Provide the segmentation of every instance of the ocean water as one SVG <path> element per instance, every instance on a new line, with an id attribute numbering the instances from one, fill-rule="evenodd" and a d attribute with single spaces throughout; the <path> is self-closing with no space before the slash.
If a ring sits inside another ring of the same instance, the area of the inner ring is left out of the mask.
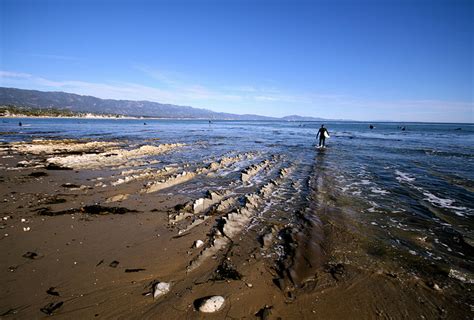
<path id="1" fill-rule="evenodd" d="M 182 142 L 190 146 L 186 152 L 178 152 L 162 159 L 163 163 L 194 162 L 231 153 L 257 151 L 264 155 L 279 155 L 284 162 L 297 164 L 296 178 L 306 182 L 311 176 L 322 173 L 332 181 L 331 187 L 337 192 L 354 200 L 354 212 L 364 223 L 369 224 L 379 240 L 388 245 L 431 262 L 443 262 L 462 270 L 473 272 L 474 244 L 474 126 L 466 124 L 390 123 L 372 123 L 376 128 L 369 130 L 369 123 L 351 122 L 325 122 L 331 136 L 327 141 L 327 149 L 317 150 L 315 136 L 321 122 L 214 121 L 210 124 L 206 121 L 96 119 L 3 119 L 0 125 L 0 143 L 40 139 L 57 139 L 126 140 L 133 144 Z M 297 206 L 305 207 L 304 201 L 299 201 Z M 23 123 L 22 127 L 17 126 L 19 121 Z"/>

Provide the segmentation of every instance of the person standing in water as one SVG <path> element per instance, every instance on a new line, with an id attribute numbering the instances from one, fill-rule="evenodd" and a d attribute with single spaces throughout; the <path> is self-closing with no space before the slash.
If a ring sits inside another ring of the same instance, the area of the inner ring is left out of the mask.
<path id="1" fill-rule="evenodd" d="M 317 140 L 319 136 L 319 147 L 325 147 L 325 143 L 326 135 L 329 136 L 329 132 L 328 131 L 324 126 L 324 123 L 320 128 L 316 136 L 316 138 Z"/>

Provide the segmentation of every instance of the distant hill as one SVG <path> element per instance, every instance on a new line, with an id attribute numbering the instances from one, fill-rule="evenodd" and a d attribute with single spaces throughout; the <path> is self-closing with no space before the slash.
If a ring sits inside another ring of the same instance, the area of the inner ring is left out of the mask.
<path id="1" fill-rule="evenodd" d="M 311 117 L 295 115 L 289 115 L 291 116 L 287 116 L 280 118 L 281 120 L 292 121 L 323 121 L 328 119 L 325 119 L 317 117 Z"/>
<path id="2" fill-rule="evenodd" d="M 181 118 L 221 120 L 277 120 L 302 121 L 323 120 L 319 118 L 303 117 L 294 115 L 282 118 L 278 118 L 247 114 L 242 115 L 217 112 L 205 109 L 146 101 L 102 99 L 94 97 L 62 92 L 48 92 L 33 90 L 28 90 L 13 88 L 0 87 L 0 105 L 8 105 L 12 106 L 34 108 L 59 109 L 79 113 L 108 114 L 129 116 L 136 117 Z"/>

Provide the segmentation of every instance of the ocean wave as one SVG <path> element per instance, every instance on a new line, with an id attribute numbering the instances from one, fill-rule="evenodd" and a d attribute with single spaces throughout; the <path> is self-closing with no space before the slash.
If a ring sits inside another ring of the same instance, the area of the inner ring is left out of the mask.
<path id="1" fill-rule="evenodd" d="M 448 157 L 463 158 L 472 158 L 472 153 L 467 153 L 456 151 L 450 151 L 435 149 L 418 149 L 416 150 L 425 153 L 423 154 L 434 156 Z"/>
<path id="2" fill-rule="evenodd" d="M 438 207 L 449 209 L 453 210 L 453 211 L 456 215 L 464 217 L 465 216 L 464 212 L 468 210 L 466 207 L 454 206 L 455 200 L 441 198 L 435 195 L 428 191 L 424 190 L 423 194 L 426 198 L 423 199 Z"/>
<path id="3" fill-rule="evenodd" d="M 396 179 L 401 183 L 402 182 L 412 182 L 416 180 L 414 177 L 410 177 L 407 173 L 397 170 L 395 172 L 396 176 L 397 175 Z"/>
<path id="4" fill-rule="evenodd" d="M 376 194 L 385 195 L 390 194 L 390 192 L 386 190 L 380 188 L 374 187 L 372 187 L 371 190 L 371 192 Z"/>
<path id="5" fill-rule="evenodd" d="M 473 274 L 468 274 L 467 272 L 463 272 L 459 270 L 454 269 L 450 269 L 449 273 L 449 277 L 453 278 L 465 283 L 470 284 L 474 284 L 474 279 L 472 275 Z"/>

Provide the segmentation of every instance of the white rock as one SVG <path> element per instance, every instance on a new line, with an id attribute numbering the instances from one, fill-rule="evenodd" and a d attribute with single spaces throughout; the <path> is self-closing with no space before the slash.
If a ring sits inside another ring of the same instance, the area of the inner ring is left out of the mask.
<path id="1" fill-rule="evenodd" d="M 474 279 L 469 276 L 469 275 L 458 270 L 452 269 L 450 269 L 449 273 L 449 277 L 457 279 L 465 283 L 472 284 L 474 283 Z"/>
<path id="2" fill-rule="evenodd" d="M 225 301 L 224 297 L 220 296 L 213 296 L 203 301 L 198 310 L 204 313 L 211 313 L 219 311 L 223 306 Z"/>
<path id="3" fill-rule="evenodd" d="M 116 195 L 106 199 L 106 201 L 107 203 L 121 201 L 128 199 L 128 197 L 131 195 L 127 194 L 120 194 Z"/>
<path id="4" fill-rule="evenodd" d="M 155 285 L 153 296 L 155 300 L 156 299 L 163 295 L 167 294 L 170 290 L 171 283 L 161 282 L 160 282 Z"/>
<path id="5" fill-rule="evenodd" d="M 30 227 L 23 227 L 23 231 L 28 232 L 26 231 L 30 231 Z"/>
<path id="6" fill-rule="evenodd" d="M 197 240 L 196 242 L 195 240 L 195 248 L 199 248 L 205 243 L 201 240 Z"/>

